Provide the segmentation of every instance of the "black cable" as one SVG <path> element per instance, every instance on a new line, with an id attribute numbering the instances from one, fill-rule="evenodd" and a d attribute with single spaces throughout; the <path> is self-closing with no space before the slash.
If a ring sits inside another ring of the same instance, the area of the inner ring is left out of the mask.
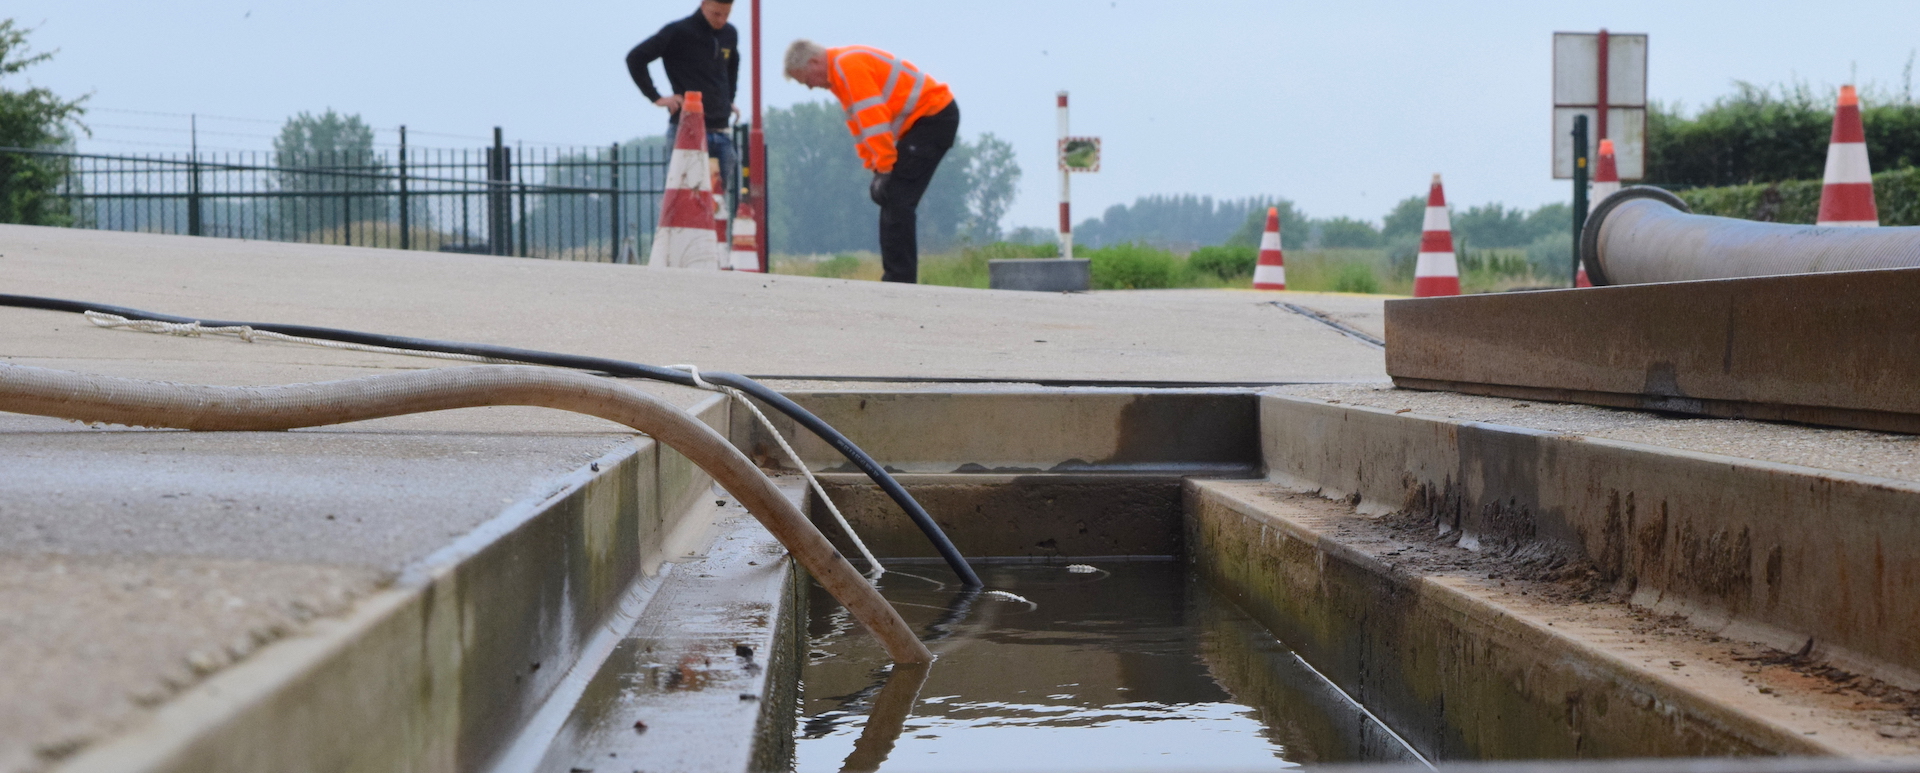
<path id="1" fill-rule="evenodd" d="M 0 294 L 0 306 L 78 313 L 92 311 L 136 319 L 182 324 L 197 323 L 210 327 L 249 327 L 257 330 L 337 342 L 477 356 L 493 359 L 600 372 L 615 376 L 642 378 L 695 387 L 695 376 L 685 371 L 612 359 L 554 353 L 519 348 L 388 335 L 301 325 L 198 319 L 115 306 L 43 297 Z M 966 586 L 982 587 L 981 581 L 930 515 L 876 460 L 831 426 L 787 397 L 749 378 L 731 372 L 701 371 L 700 377 L 707 382 L 735 388 L 785 414 L 835 448 L 885 491 L 909 516 Z"/>

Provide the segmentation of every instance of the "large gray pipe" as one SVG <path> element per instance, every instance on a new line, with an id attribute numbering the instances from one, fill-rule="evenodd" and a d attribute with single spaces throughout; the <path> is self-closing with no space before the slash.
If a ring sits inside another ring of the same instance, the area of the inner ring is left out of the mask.
<path id="1" fill-rule="evenodd" d="M 1668 191 L 1652 187 L 1630 187 L 1610 196 L 1596 207 L 1581 233 L 1580 254 L 1592 282 L 1598 286 L 1854 270 L 1920 267 L 1920 227 L 1832 227 L 1771 223 L 1691 214 L 1687 205 Z"/>

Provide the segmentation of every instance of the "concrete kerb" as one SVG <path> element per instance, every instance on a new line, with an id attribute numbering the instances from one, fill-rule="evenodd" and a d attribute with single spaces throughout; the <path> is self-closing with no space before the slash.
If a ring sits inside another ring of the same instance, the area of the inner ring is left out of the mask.
<path id="1" fill-rule="evenodd" d="M 1531 759 L 1589 757 L 1713 756 L 1768 754 L 1843 754 L 1847 751 L 1598 650 L 1541 620 L 1435 578 L 1398 570 L 1339 534 L 1339 520 L 1315 513 L 1338 506 L 1305 507 L 1251 497 L 1259 482 L 1192 481 L 1187 486 L 1190 559 L 1201 574 L 1228 593 L 1281 640 L 1432 759 Z"/>
<path id="2" fill-rule="evenodd" d="M 361 601 L 342 617 L 320 620 L 202 682 L 161 707 L 139 725 L 83 750 L 57 767 L 64 771 L 295 771 L 474 770 L 501 752 L 552 691 L 598 626 L 621 607 L 638 581 L 665 560 L 675 532 L 687 533 L 684 504 L 705 495 L 713 482 L 676 453 L 641 437 L 556 481 L 550 492 L 513 504 L 472 533 L 411 566 L 391 587 Z M 691 411 L 725 433 L 728 398 L 716 394 Z"/>
<path id="3" fill-rule="evenodd" d="M 1587 561 L 1634 604 L 1662 614 L 1682 614 L 1705 629 L 1794 653 L 1811 640 L 1815 656 L 1838 667 L 1912 689 L 1920 684 L 1920 609 L 1907 602 L 1906 589 L 1920 582 L 1920 484 L 1608 440 L 1349 406 L 1292 396 L 1262 395 L 1263 454 L 1271 481 L 1350 501 L 1365 513 L 1411 513 L 1428 519 L 1441 533 L 1458 532 L 1462 547 L 1496 549 L 1531 544 Z"/>

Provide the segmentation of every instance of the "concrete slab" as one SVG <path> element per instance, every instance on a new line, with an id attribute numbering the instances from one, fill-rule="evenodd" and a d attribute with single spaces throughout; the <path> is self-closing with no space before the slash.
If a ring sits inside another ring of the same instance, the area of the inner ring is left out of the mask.
<path id="1" fill-rule="evenodd" d="M 1232 291 L 1048 294 L 900 285 L 775 275 L 730 275 L 658 268 L 0 225 L 0 283 L 14 293 L 83 299 L 185 315 L 320 325 L 549 349 L 662 364 L 687 362 L 750 374 L 1027 380 L 1258 382 L 1385 380 L 1383 355 L 1320 325 L 1266 303 L 1269 295 Z M 78 351 L 59 343 L 18 353 L 45 357 Z M 59 323 L 83 327 L 81 319 L 66 317 Z"/>
<path id="2" fill-rule="evenodd" d="M 1910 387 L 1920 379 L 1920 360 L 1912 356 L 1920 342 L 1920 269 L 1837 272 L 1406 300 L 1387 303 L 1389 370 L 1398 386 L 1710 415 L 1920 433 L 1920 397 Z M 1717 256 L 1728 261 L 1732 245 L 1716 244 Z"/>

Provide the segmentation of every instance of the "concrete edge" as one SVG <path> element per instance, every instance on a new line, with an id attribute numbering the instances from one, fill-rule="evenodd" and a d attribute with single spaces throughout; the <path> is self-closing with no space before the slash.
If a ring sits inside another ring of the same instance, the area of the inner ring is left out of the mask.
<path id="1" fill-rule="evenodd" d="M 1685 615 L 1698 626 L 1791 652 L 1813 638 L 1816 655 L 1835 666 L 1911 689 L 1920 688 L 1920 640 L 1905 633 L 1920 629 L 1920 609 L 1907 602 L 1893 577 L 1920 577 L 1920 483 L 1619 441 L 1328 402 L 1304 396 L 1262 395 L 1263 456 L 1270 481 L 1354 503 L 1367 514 L 1408 513 L 1433 519 L 1441 531 L 1458 530 L 1464 543 L 1536 542 L 1592 562 L 1616 589 L 1657 612 Z"/>
<path id="2" fill-rule="evenodd" d="M 501 514 L 406 568 L 392 586 L 359 601 L 343 616 L 316 621 L 180 694 L 119 734 L 84 749 L 53 769 L 61 771 L 458 771 L 475 769 L 499 752 L 568 669 L 539 670 L 547 661 L 570 661 L 601 620 L 616 612 L 647 564 L 659 562 L 663 537 L 698 498 L 706 495 L 713 482 L 679 454 L 642 435 L 555 481 L 546 491 L 507 506 Z M 729 397 L 714 394 L 688 411 L 726 434 Z"/>
<path id="3" fill-rule="evenodd" d="M 1590 646 L 1535 619 L 1428 577 L 1399 571 L 1371 555 L 1276 509 L 1238 496 L 1212 481 L 1188 482 L 1191 561 L 1286 643 L 1433 759 L 1480 759 L 1589 756 L 1625 747 L 1635 756 L 1759 754 L 1844 755 L 1848 751 L 1805 735 Z M 1606 710 L 1610 703 L 1639 711 Z"/>
<path id="4" fill-rule="evenodd" d="M 1144 389 L 1061 390 L 1024 389 L 1016 391 L 792 391 L 785 394 L 845 434 L 892 472 L 917 474 L 1156 473 L 1234 475 L 1254 474 L 1259 466 L 1258 393 L 1242 389 L 1179 391 Z M 792 419 L 768 410 L 769 419 L 815 472 L 855 472 L 851 464 L 827 443 L 797 428 Z M 760 464 L 791 470 L 793 463 L 743 405 L 736 407 L 731 441 Z"/>

